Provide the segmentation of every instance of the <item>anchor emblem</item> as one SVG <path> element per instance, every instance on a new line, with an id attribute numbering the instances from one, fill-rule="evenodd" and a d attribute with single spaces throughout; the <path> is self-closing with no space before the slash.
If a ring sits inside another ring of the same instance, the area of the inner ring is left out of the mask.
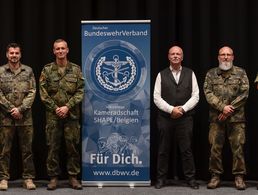
<path id="1" fill-rule="evenodd" d="M 125 89 L 129 87 L 133 82 L 135 78 L 136 74 L 136 67 L 134 62 L 132 58 L 128 56 L 125 57 L 126 60 L 120 60 L 118 55 L 114 55 L 112 60 L 110 61 L 106 60 L 106 56 L 104 56 L 99 59 L 97 63 L 96 69 L 96 73 L 97 79 L 102 86 L 106 89 L 113 91 L 120 91 Z"/>

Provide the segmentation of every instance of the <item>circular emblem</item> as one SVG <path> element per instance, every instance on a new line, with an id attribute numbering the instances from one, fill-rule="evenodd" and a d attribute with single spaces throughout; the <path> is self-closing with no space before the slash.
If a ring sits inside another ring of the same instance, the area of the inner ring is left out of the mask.
<path id="1" fill-rule="evenodd" d="M 147 72 L 146 67 L 145 61 L 142 54 L 135 46 L 130 43 L 124 41 L 118 40 L 113 40 L 104 42 L 97 46 L 92 50 L 87 58 L 85 66 L 86 66 L 86 77 L 87 83 L 91 89 L 94 94 L 103 99 L 111 101 L 122 101 L 126 99 L 129 99 L 136 95 L 142 87 L 146 79 Z"/>

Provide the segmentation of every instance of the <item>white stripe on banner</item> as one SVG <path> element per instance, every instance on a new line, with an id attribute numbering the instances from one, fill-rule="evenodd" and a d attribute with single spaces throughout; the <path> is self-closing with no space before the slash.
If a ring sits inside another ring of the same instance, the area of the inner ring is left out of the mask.
<path id="1" fill-rule="evenodd" d="M 120 21 L 82 21 L 82 59 L 83 73 L 86 81 L 85 92 L 85 97 L 83 102 L 82 147 L 82 184 L 87 185 L 99 186 L 106 185 L 114 185 L 137 186 L 150 185 L 150 80 L 150 20 L 130 21 Z"/>

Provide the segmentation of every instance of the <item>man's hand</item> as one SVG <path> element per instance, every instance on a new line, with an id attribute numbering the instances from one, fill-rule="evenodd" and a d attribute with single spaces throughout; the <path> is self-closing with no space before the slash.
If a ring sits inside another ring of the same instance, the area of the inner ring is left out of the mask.
<path id="1" fill-rule="evenodd" d="M 66 118 L 68 116 L 69 108 L 66 106 L 61 106 L 63 107 L 58 107 L 56 110 L 56 114 L 61 118 Z"/>
<path id="2" fill-rule="evenodd" d="M 11 111 L 11 116 L 15 119 L 17 120 L 22 119 L 23 116 L 20 112 L 18 108 L 12 108 Z"/>
<path id="3" fill-rule="evenodd" d="M 223 114 L 228 116 L 232 114 L 234 111 L 234 107 L 231 105 L 226 105 L 223 109 Z"/>
<path id="4" fill-rule="evenodd" d="M 231 105 L 227 105 L 223 108 L 223 112 L 219 114 L 218 119 L 220 121 L 225 121 L 228 117 L 234 113 L 234 107 Z"/>
<path id="5" fill-rule="evenodd" d="M 177 106 L 176 108 L 175 106 L 171 113 L 171 118 L 176 119 L 181 117 L 184 113 L 184 111 L 181 107 Z"/>

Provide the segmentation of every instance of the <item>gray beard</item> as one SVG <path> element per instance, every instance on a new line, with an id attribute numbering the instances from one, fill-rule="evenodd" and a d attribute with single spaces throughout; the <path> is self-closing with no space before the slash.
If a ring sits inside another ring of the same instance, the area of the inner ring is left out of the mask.
<path id="1" fill-rule="evenodd" d="M 219 64 L 219 68 L 224 71 L 226 71 L 232 68 L 233 64 L 232 60 L 231 62 L 222 62 Z"/>

